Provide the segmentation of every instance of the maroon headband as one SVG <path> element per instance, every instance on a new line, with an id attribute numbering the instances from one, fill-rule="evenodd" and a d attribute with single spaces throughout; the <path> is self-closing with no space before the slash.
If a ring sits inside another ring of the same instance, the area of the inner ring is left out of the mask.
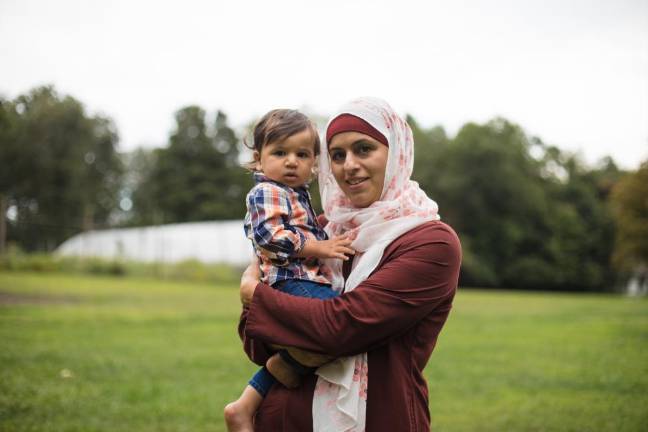
<path id="1" fill-rule="evenodd" d="M 327 145 L 330 145 L 330 142 L 333 136 L 340 133 L 352 131 L 362 133 L 371 137 L 388 147 L 388 142 L 385 136 L 363 119 L 351 114 L 341 114 L 332 121 L 327 128 L 326 137 Z"/>

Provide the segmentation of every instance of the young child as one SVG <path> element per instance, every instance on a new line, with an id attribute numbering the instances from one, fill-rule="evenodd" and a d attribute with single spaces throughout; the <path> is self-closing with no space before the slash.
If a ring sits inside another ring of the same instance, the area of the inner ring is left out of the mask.
<path id="1" fill-rule="evenodd" d="M 287 293 L 299 296 L 327 299 L 338 295 L 331 287 L 324 268 L 317 258 L 333 258 L 347 260 L 346 254 L 355 253 L 350 247 L 351 241 L 343 236 L 327 239 L 327 235 L 318 224 L 310 199 L 308 187 L 320 147 L 319 136 L 313 123 L 303 114 L 295 110 L 277 109 L 269 112 L 261 118 L 254 129 L 254 161 L 247 167 L 253 170 L 256 184 L 247 195 L 247 211 L 244 228 L 247 236 L 252 242 L 259 261 L 263 282 Z M 238 400 L 227 405 L 225 409 L 225 419 L 230 432 L 253 432 L 252 418 L 263 398 L 277 380 L 288 385 L 296 385 L 286 364 L 300 370 L 299 359 L 284 350 L 269 359 L 267 364 L 254 375 Z"/>

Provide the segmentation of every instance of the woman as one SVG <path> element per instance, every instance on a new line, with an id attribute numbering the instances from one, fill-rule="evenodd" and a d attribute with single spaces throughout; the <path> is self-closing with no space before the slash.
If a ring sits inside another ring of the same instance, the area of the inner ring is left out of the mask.
<path id="1" fill-rule="evenodd" d="M 262 365 L 273 353 L 271 345 L 291 346 L 339 358 L 309 377 L 295 390 L 276 385 L 263 402 L 255 418 L 255 431 L 427 431 L 430 427 L 427 386 L 422 373 L 450 310 L 457 284 L 461 256 L 459 240 L 451 228 L 438 220 L 437 207 L 410 178 L 413 165 L 413 142 L 410 128 L 383 100 L 362 97 L 344 106 L 329 122 L 320 162 L 320 187 L 327 223 L 325 228 L 329 235 L 349 234 L 357 254 L 343 265 L 339 260 L 330 262 L 334 278 L 343 294 L 334 299 L 324 301 L 290 296 L 259 282 L 255 267 L 247 268 L 241 282 L 241 297 L 245 307 L 238 327 L 246 353 L 254 361 Z"/>

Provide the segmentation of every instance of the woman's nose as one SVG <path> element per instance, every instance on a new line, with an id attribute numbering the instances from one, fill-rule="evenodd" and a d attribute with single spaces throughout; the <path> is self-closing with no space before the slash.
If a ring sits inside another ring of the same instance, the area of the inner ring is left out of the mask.
<path id="1" fill-rule="evenodd" d="M 347 154 L 344 161 L 344 169 L 348 171 L 350 171 L 354 170 L 358 168 L 358 162 L 354 155 L 352 154 Z"/>

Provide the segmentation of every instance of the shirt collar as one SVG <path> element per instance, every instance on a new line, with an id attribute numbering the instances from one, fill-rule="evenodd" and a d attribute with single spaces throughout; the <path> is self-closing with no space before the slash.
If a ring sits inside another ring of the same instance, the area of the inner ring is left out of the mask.
<path id="1" fill-rule="evenodd" d="M 303 187 L 294 188 L 279 182 L 274 181 L 266 176 L 261 172 L 255 171 L 253 174 L 255 185 L 264 182 L 270 182 L 278 185 L 282 187 L 297 191 L 305 190 L 308 191 L 309 189 L 309 185 L 307 182 Z"/>

